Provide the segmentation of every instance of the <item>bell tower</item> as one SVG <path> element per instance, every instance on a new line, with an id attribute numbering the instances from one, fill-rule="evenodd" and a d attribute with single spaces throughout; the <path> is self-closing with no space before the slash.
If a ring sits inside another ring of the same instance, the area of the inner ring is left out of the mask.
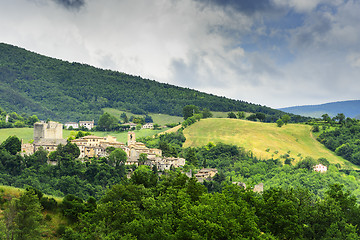
<path id="1" fill-rule="evenodd" d="M 133 132 L 128 132 L 128 138 L 127 145 L 129 146 L 136 143 L 135 133 Z"/>

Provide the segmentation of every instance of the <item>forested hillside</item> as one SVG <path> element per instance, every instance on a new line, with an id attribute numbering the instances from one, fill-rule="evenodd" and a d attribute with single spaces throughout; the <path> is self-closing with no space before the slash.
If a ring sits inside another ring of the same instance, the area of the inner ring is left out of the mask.
<path id="1" fill-rule="evenodd" d="M 151 112 L 156 113 L 163 113 L 180 116 L 185 105 L 191 104 L 214 111 L 233 111 L 262 112 L 270 115 L 279 116 L 282 112 L 270 108 L 241 101 L 234 100 L 203 93 L 198 91 L 161 83 L 114 71 L 100 69 L 84 64 L 72 63 L 44 56 L 13 46 L 0 43 L 0 106 L 8 112 L 12 111 L 25 113 L 31 115 L 35 114 L 41 119 L 51 118 L 52 120 L 65 121 L 84 119 L 93 119 L 97 120 L 103 108 L 107 107 L 128 110 L 137 113 Z"/>

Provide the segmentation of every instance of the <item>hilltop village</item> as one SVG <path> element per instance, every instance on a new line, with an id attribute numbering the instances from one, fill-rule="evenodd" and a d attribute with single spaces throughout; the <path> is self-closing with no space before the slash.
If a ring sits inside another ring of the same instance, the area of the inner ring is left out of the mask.
<path id="1" fill-rule="evenodd" d="M 115 137 L 110 136 L 104 137 L 100 137 L 91 135 L 72 140 L 71 142 L 75 144 L 79 147 L 80 153 L 79 159 L 85 160 L 94 157 L 103 157 L 108 156 L 108 152 L 105 150 L 109 147 L 120 148 L 126 152 L 127 158 L 126 165 L 139 165 L 140 154 L 146 154 L 147 158 L 144 164 L 151 167 L 156 166 L 158 170 L 170 170 L 170 167 L 181 167 L 185 165 L 185 159 L 183 158 L 163 157 L 161 149 L 147 148 L 144 143 L 136 142 L 136 137 L 134 132 L 128 132 L 128 139 L 127 144 L 117 142 Z M 51 121 L 47 123 L 43 122 L 38 122 L 34 124 L 34 139 L 33 143 L 22 143 L 21 148 L 21 153 L 24 155 L 31 155 L 41 147 L 47 151 L 56 151 L 58 145 L 61 144 L 65 145 L 67 142 L 62 136 L 63 124 Z"/>

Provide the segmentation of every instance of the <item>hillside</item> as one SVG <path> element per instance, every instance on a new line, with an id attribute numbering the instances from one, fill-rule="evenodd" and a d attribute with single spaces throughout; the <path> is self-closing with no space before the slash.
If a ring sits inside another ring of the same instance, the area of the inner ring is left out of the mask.
<path id="1" fill-rule="evenodd" d="M 181 116 L 184 105 L 193 104 L 201 108 L 207 108 L 213 111 L 233 111 L 262 112 L 276 117 L 282 114 L 281 111 L 258 105 L 208 94 L 186 88 L 182 88 L 114 71 L 100 69 L 84 64 L 67 62 L 37 54 L 18 47 L 0 43 L 0 106 L 8 112 L 14 111 L 31 115 L 36 114 L 41 119 L 50 119 L 59 121 L 98 120 L 103 108 L 112 108 L 131 111 L 136 114 L 144 114 L 145 112 L 158 113 Z"/>
<path id="2" fill-rule="evenodd" d="M 211 142 L 215 143 L 219 142 L 236 145 L 252 151 L 255 156 L 262 159 L 279 158 L 283 155 L 288 154 L 290 158 L 294 158 L 296 162 L 305 157 L 310 156 L 316 159 L 323 157 L 333 164 L 339 163 L 344 168 L 350 168 L 359 169 L 359 168 L 333 153 L 311 136 L 311 126 L 299 124 L 289 124 L 279 128 L 273 123 L 263 123 L 232 119 L 204 119 L 184 129 L 184 133 L 186 140 L 184 147 L 196 147 L 203 146 Z"/>
<path id="3" fill-rule="evenodd" d="M 339 113 L 343 113 L 347 117 L 360 119 L 360 100 L 352 100 L 350 101 L 343 101 L 327 103 L 326 104 L 314 105 L 296 106 L 284 108 L 280 108 L 279 110 L 286 112 L 287 112 L 304 116 L 315 117 L 319 118 L 320 117 L 325 113 L 332 117 L 336 116 Z"/>

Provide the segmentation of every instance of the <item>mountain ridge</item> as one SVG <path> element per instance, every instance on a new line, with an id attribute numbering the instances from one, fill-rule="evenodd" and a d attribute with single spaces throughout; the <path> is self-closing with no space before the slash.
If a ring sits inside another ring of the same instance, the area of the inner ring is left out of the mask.
<path id="1" fill-rule="evenodd" d="M 336 116 L 339 113 L 343 113 L 347 117 L 360 119 L 360 100 L 349 100 L 345 101 L 339 101 L 326 103 L 322 104 L 312 105 L 304 105 L 281 108 L 277 109 L 282 111 L 287 112 L 294 114 L 298 114 L 303 116 L 314 117 L 321 117 L 321 115 L 326 114 L 332 117 Z"/>
<path id="2" fill-rule="evenodd" d="M 128 110 L 134 113 L 143 114 L 147 112 L 158 113 L 163 113 L 180 116 L 185 105 L 193 104 L 201 108 L 207 108 L 213 111 L 235 111 L 262 112 L 272 116 L 275 120 L 284 113 L 278 110 L 260 105 L 213 95 L 190 89 L 146 79 L 136 76 L 110 70 L 105 70 L 88 65 L 74 62 L 69 62 L 41 55 L 22 48 L 0 42 L 0 106 L 7 111 L 14 111 L 22 113 L 38 115 L 40 119 L 49 119 L 61 121 L 70 121 L 89 119 L 97 120 L 104 107 Z"/>

